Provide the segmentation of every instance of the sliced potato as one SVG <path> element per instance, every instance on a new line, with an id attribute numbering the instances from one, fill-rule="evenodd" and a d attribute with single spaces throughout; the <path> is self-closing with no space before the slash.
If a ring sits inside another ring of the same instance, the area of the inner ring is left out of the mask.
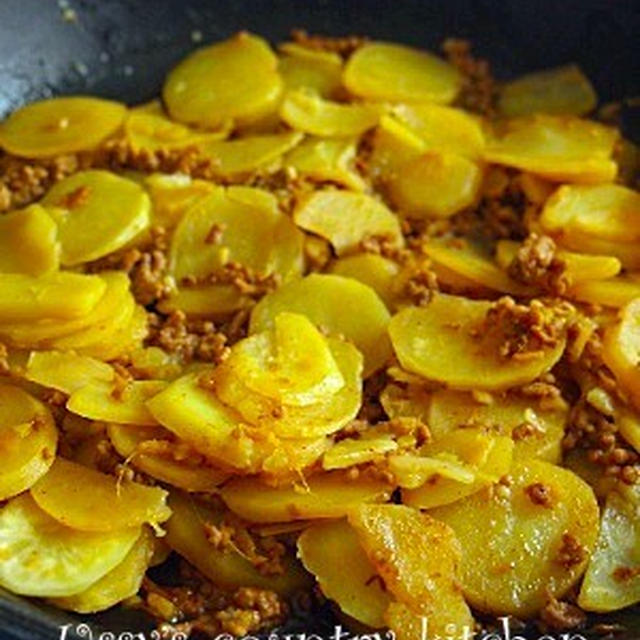
<path id="1" fill-rule="evenodd" d="M 29 494 L 24 494 L 8 502 L 0 511 L 0 585 L 18 594 L 31 596 L 50 597 L 70 596 L 84 591 L 116 567 L 127 555 L 140 535 L 140 527 L 133 527 L 104 532 L 79 531 L 65 526 L 41 510 Z"/>
<path id="2" fill-rule="evenodd" d="M 358 438 L 345 438 L 333 444 L 324 455 L 322 462 L 323 469 L 327 470 L 342 469 L 383 458 L 386 454 L 398 449 L 398 443 L 390 437 L 386 437 L 382 435 L 380 437 Z"/>
<path id="3" fill-rule="evenodd" d="M 621 308 L 630 304 L 636 299 L 640 297 L 640 282 L 625 276 L 618 277 L 609 279 L 577 283 L 570 288 L 567 295 L 576 300 L 582 302 L 614 308 Z"/>
<path id="4" fill-rule="evenodd" d="M 341 80 L 343 63 L 341 57 L 335 53 L 310 49 L 293 43 L 285 43 L 279 46 L 280 55 L 278 69 L 283 79 L 285 87 L 289 90 L 302 89 L 316 91 L 320 96 L 331 99 L 338 96 L 342 88 Z"/>
<path id="5" fill-rule="evenodd" d="M 383 184 L 387 183 L 400 171 L 402 167 L 426 151 L 424 141 L 407 126 L 391 115 L 383 115 L 373 134 L 371 154 L 369 160 L 369 168 L 373 177 Z"/>
<path id="6" fill-rule="evenodd" d="M 119 129 L 125 117 L 126 108 L 123 104 L 102 99 L 79 96 L 54 98 L 33 103 L 25 106 L 12 113 L 7 120 L 0 125 L 0 145 L 5 151 L 20 156 L 31 158 L 43 158 L 93 149 Z"/>
<path id="7" fill-rule="evenodd" d="M 478 610 L 499 615 L 534 616 L 544 605 L 550 596 L 561 598 L 581 577 L 596 543 L 599 515 L 598 504 L 590 487 L 570 471 L 542 461 L 532 460 L 514 465 L 511 473 L 512 483 L 502 492 L 481 492 L 450 505 L 436 508 L 430 512 L 433 517 L 446 523 L 454 530 L 463 548 L 460 579 L 467 601 Z M 538 503 L 531 497 L 538 487 L 548 499 Z"/>
<path id="8" fill-rule="evenodd" d="M 157 487 L 149 487 L 134 482 L 120 481 L 116 478 L 72 462 L 58 458 L 47 473 L 31 488 L 31 494 L 38 506 L 62 524 L 83 531 L 111 532 L 137 526 L 146 523 L 156 525 L 168 519 L 172 513 L 165 503 L 167 492 Z"/>

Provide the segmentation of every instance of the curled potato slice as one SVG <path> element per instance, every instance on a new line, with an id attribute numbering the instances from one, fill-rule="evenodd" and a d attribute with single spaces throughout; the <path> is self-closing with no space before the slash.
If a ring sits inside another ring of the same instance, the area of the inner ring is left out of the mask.
<path id="1" fill-rule="evenodd" d="M 218 128 L 230 119 L 240 124 L 247 124 L 256 121 L 275 109 L 282 91 L 282 80 L 277 70 L 278 60 L 266 41 L 244 31 L 226 40 L 200 49 L 183 59 L 167 76 L 162 92 L 164 101 L 172 118 L 181 122 L 198 125 L 211 129 Z"/>
<path id="2" fill-rule="evenodd" d="M 46 406 L 18 387 L 7 385 L 0 385 L 0 456 L 3 462 L 0 472 L 0 500 L 4 500 L 29 488 L 48 471 L 55 457 L 58 435 L 55 424 L 50 412 Z"/>
<path id="3" fill-rule="evenodd" d="M 355 193 L 339 190 L 321 190 L 299 199 L 294 214 L 294 220 L 299 227 L 319 235 L 330 242 L 338 255 L 356 251 L 362 241 L 369 237 L 381 237 L 389 240 L 393 245 L 402 246 L 404 242 L 400 227 L 399 219 L 380 201 L 364 193 Z"/>
<path id="4" fill-rule="evenodd" d="M 342 89 L 342 69 L 343 65 L 341 57 L 336 53 L 311 49 L 292 43 L 285 43 L 279 46 L 280 56 L 278 70 L 283 79 L 286 89 L 291 90 L 302 89 L 311 90 L 326 98 L 333 98 L 338 96 Z"/>
<path id="5" fill-rule="evenodd" d="M 295 559 L 288 555 L 283 558 L 284 572 L 280 575 L 265 575 L 238 551 L 217 548 L 208 539 L 205 532 L 205 524 L 218 525 L 224 514 L 223 510 L 214 506 L 210 503 L 204 503 L 177 491 L 172 491 L 169 502 L 173 515 L 167 523 L 166 543 L 186 559 L 207 577 L 222 587 L 230 589 L 250 586 L 273 590 L 282 595 L 290 595 L 308 586 L 308 579 Z"/>
<path id="6" fill-rule="evenodd" d="M 362 623 L 373 628 L 381 628 L 385 626 L 384 615 L 392 599 L 377 579 L 377 573 L 364 551 L 355 532 L 345 519 L 312 524 L 300 536 L 297 542 L 298 554 L 307 570 L 315 576 L 324 595 L 335 601 L 343 612 Z"/>
<path id="7" fill-rule="evenodd" d="M 21 273 L 33 276 L 49 273 L 58 269 L 60 260 L 60 246 L 57 240 L 57 226 L 51 217 L 44 208 L 38 205 L 32 205 L 24 209 L 8 213 L 0 217 L 0 272 L 7 273 Z"/>
<path id="8" fill-rule="evenodd" d="M 506 131 L 494 141 L 488 144 L 483 154 L 486 161 L 521 169 L 552 180 L 583 183 L 591 183 L 611 181 L 616 176 L 617 166 L 611 157 L 617 138 L 616 131 L 595 122 L 568 117 L 539 115 L 531 117 L 512 120 L 507 124 Z"/>
<path id="9" fill-rule="evenodd" d="M 448 103 L 454 99 L 461 87 L 462 79 L 458 71 L 446 62 L 427 52 L 401 45 L 383 42 L 371 42 L 360 47 L 349 59 L 343 72 L 343 81 L 348 90 L 356 95 L 375 100 Z"/>
<path id="10" fill-rule="evenodd" d="M 425 217 L 446 218 L 473 204 L 478 196 L 482 179 L 482 171 L 476 163 L 462 156 L 448 152 L 428 151 L 407 162 L 399 168 L 397 173 L 389 182 L 390 195 L 394 203 L 412 217 Z"/>
<path id="11" fill-rule="evenodd" d="M 63 525 L 41 510 L 29 494 L 24 494 L 8 502 L 0 511 L 0 585 L 18 594 L 45 597 L 70 596 L 84 591 L 121 563 L 133 546 L 140 534 L 140 527 L 123 528 L 109 532 L 78 531 Z"/>
<path id="12" fill-rule="evenodd" d="M 304 278 L 287 283 L 274 292 L 266 295 L 254 308 L 251 316 L 250 333 L 260 332 L 272 327 L 276 316 L 284 310 L 305 315 L 320 328 L 353 342 L 364 356 L 365 360 L 363 376 L 366 377 L 381 367 L 390 355 L 390 347 L 386 335 L 386 327 L 389 320 L 389 314 L 385 306 L 372 289 L 355 280 L 334 275 L 313 274 Z"/>
<path id="13" fill-rule="evenodd" d="M 85 590 L 70 596 L 53 598 L 49 601 L 59 608 L 85 614 L 94 613 L 107 609 L 137 594 L 146 572 L 149 567 L 156 547 L 153 535 L 148 530 L 144 530 L 122 561 L 96 582 Z"/>
<path id="14" fill-rule="evenodd" d="M 65 526 L 84 531 L 112 532 L 138 526 L 144 523 L 155 525 L 168 519 L 171 513 L 166 504 L 167 492 L 157 487 L 150 487 L 133 482 L 121 481 L 116 478 L 73 462 L 58 458 L 47 473 L 31 488 L 31 495 L 40 508 Z M 105 505 L 104 510 L 97 509 L 95 505 Z"/>
<path id="15" fill-rule="evenodd" d="M 602 518 L 599 536 L 594 552 L 590 560 L 578 598 L 578 605 L 587 611 L 608 612 L 624 608 L 640 601 L 640 519 L 638 519 L 638 510 L 640 503 L 640 494 L 637 489 L 627 488 L 621 491 L 613 490 L 608 494 Z"/>
<path id="16" fill-rule="evenodd" d="M 93 149 L 120 127 L 125 117 L 126 107 L 120 103 L 95 98 L 77 96 L 49 99 L 27 105 L 12 113 L 7 120 L 0 125 L 0 145 L 5 151 L 20 156 L 31 158 L 41 158 Z"/>
<path id="17" fill-rule="evenodd" d="M 581 577 L 596 543 L 599 515 L 598 504 L 590 487 L 570 471 L 542 461 L 530 460 L 514 465 L 510 475 L 512 482 L 505 492 L 481 492 L 450 505 L 436 508 L 430 512 L 433 517 L 446 523 L 454 530 L 462 547 L 460 580 L 468 602 L 479 610 L 500 615 L 533 616 L 542 608 L 549 597 L 561 598 Z M 537 487 L 548 498 L 538 502 L 532 497 Z"/>
<path id="18" fill-rule="evenodd" d="M 382 481 L 363 477 L 351 479 L 344 472 L 335 471 L 312 476 L 306 479 L 303 487 L 291 486 L 274 487 L 263 484 L 254 478 L 242 478 L 230 481 L 221 490 L 221 496 L 229 508 L 242 517 L 253 522 L 286 522 L 303 519 L 338 518 L 347 514 L 349 510 L 365 502 L 384 502 L 391 496 L 392 487 Z"/>
<path id="19" fill-rule="evenodd" d="M 150 223 L 150 200 L 144 190 L 134 182 L 104 170 L 91 170 L 77 172 L 54 185 L 46 195 L 42 202 L 49 207 L 49 211 L 58 226 L 58 236 L 61 246 L 61 263 L 66 266 L 75 265 L 102 257 L 123 247 L 148 227 Z"/>
<path id="20" fill-rule="evenodd" d="M 294 90 L 287 93 L 279 111 L 281 119 L 294 129 L 318 136 L 335 137 L 358 136 L 376 125 L 381 115 L 381 110 L 377 105 L 362 103 L 347 104 L 329 101 L 312 92 L 301 90 Z"/>
<path id="21" fill-rule="evenodd" d="M 558 361 L 564 350 L 565 338 L 560 336 L 556 344 L 546 346 L 524 359 L 505 359 L 498 354 L 499 329 L 492 331 L 492 327 L 481 329 L 492 303 L 439 294 L 425 308 L 407 307 L 394 316 L 389 325 L 389 331 L 395 352 L 404 369 L 434 381 L 440 382 L 457 389 L 501 390 L 530 382 L 549 369 Z"/>
<path id="22" fill-rule="evenodd" d="M 573 115 L 579 116 L 587 114 L 596 106 L 597 96 L 589 80 L 576 65 L 567 65 L 555 68 L 527 74 L 508 83 L 502 87 L 499 102 L 499 108 L 502 113 L 509 117 L 529 115 L 539 113 Z"/>

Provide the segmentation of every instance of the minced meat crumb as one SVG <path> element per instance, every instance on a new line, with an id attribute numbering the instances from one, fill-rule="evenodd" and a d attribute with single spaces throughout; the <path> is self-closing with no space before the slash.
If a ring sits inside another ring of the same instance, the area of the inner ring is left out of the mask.
<path id="1" fill-rule="evenodd" d="M 337 53 L 343 57 L 346 58 L 366 43 L 367 39 L 363 37 L 353 35 L 341 37 L 330 37 L 308 34 L 304 29 L 294 29 L 291 33 L 291 37 L 294 43 L 309 49 L 332 52 Z"/>
<path id="2" fill-rule="evenodd" d="M 550 486 L 538 482 L 527 486 L 524 490 L 527 495 L 533 504 L 547 508 L 551 508 L 553 505 L 553 501 Z"/>
<path id="3" fill-rule="evenodd" d="M 508 268 L 508 274 L 515 280 L 558 295 L 564 294 L 569 283 L 566 273 L 566 262 L 557 256 L 555 242 L 548 236 L 531 233 L 525 240 L 519 248 L 516 255 Z"/>
<path id="4" fill-rule="evenodd" d="M 573 604 L 566 602 L 560 601 L 551 596 L 549 600 L 540 613 L 540 620 L 550 628 L 556 630 L 564 630 L 573 629 L 582 625 L 586 622 L 586 615 L 580 608 Z"/>
<path id="5" fill-rule="evenodd" d="M 587 552 L 584 546 L 580 544 L 574 536 L 568 533 L 564 533 L 562 537 L 562 545 L 559 550 L 556 560 L 557 563 L 568 569 L 580 564 L 587 558 Z"/>

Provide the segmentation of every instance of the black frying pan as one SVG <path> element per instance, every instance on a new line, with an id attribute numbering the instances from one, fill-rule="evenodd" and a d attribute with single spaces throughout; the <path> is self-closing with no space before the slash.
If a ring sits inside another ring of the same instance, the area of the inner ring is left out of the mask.
<path id="1" fill-rule="evenodd" d="M 196 45 L 194 32 L 200 32 L 204 42 L 219 40 L 241 29 L 253 30 L 275 41 L 284 40 L 292 29 L 298 27 L 317 33 L 335 35 L 357 34 L 403 42 L 435 50 L 447 36 L 470 38 L 477 52 L 491 60 L 497 75 L 505 78 L 527 71 L 577 61 L 593 82 L 603 102 L 640 96 L 640 0 L 0 0 L 0 117 L 28 101 L 54 94 L 91 93 L 135 103 L 157 95 L 166 71 Z M 66 637 L 73 638 L 72 631 L 83 619 L 0 592 L 0 639 L 32 640 L 62 638 L 61 625 L 70 625 Z M 145 628 L 141 617 L 115 610 L 88 620 L 93 636 L 85 631 L 84 638 L 97 638 L 100 631 L 136 632 Z M 310 620 L 298 620 L 288 625 L 287 632 L 323 632 L 327 638 L 334 622 L 325 610 Z M 622 612 L 608 621 L 622 621 L 628 630 L 619 640 L 640 639 L 640 612 Z M 637 114 L 628 109 L 622 122 L 626 135 L 638 138 Z M 65 22 L 62 12 L 67 5 L 77 13 L 77 22 Z"/>

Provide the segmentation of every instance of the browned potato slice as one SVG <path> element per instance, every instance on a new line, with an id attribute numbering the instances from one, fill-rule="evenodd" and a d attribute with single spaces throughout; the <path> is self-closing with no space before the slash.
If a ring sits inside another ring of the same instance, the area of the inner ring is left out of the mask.
<path id="1" fill-rule="evenodd" d="M 570 471 L 542 461 L 531 460 L 514 465 L 511 474 L 512 482 L 503 491 L 481 492 L 450 505 L 436 508 L 430 512 L 433 517 L 451 526 L 463 548 L 460 579 L 467 601 L 477 609 L 498 615 L 533 616 L 542 608 L 550 596 L 561 598 L 581 577 L 596 543 L 599 515 L 598 504 L 590 487 Z"/>
<path id="2" fill-rule="evenodd" d="M 30 158 L 41 158 L 93 149 L 118 129 L 121 125 L 126 113 L 126 107 L 119 103 L 95 98 L 76 96 L 50 99 L 30 104 L 14 112 L 0 127 L 0 147 L 13 154 Z"/>
<path id="3" fill-rule="evenodd" d="M 351 479 L 343 472 L 337 471 L 312 476 L 307 479 L 302 487 L 296 486 L 271 487 L 254 478 L 244 478 L 231 481 L 222 488 L 221 494 L 228 507 L 243 518 L 253 522 L 285 522 L 302 519 L 337 518 L 344 516 L 353 508 L 363 503 L 386 501 L 391 496 L 392 487 L 381 481 L 363 477 Z"/>
<path id="4" fill-rule="evenodd" d="M 256 121 L 276 108 L 282 89 L 282 81 L 277 70 L 278 60 L 266 41 L 259 37 L 242 31 L 229 39 L 198 50 L 181 61 L 168 75 L 163 88 L 163 98 L 171 117 L 181 122 L 202 126 L 211 129 L 218 128 L 230 119 L 242 125 Z"/>
<path id="5" fill-rule="evenodd" d="M 120 481 L 116 478 L 58 457 L 47 473 L 31 489 L 31 494 L 38 506 L 64 525 L 83 531 L 100 531 L 109 532 L 137 526 L 146 522 L 155 525 L 168 519 L 171 513 L 166 503 L 167 492 L 157 487 L 149 487 L 134 482 Z"/>

